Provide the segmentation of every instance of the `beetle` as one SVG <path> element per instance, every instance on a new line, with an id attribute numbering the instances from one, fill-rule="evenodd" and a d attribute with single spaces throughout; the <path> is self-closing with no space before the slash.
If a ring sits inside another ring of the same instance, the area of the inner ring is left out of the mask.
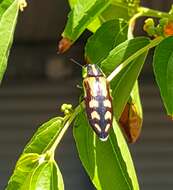
<path id="1" fill-rule="evenodd" d="M 113 117 L 113 113 L 112 98 L 110 92 L 110 86 L 105 76 L 99 67 L 95 64 L 87 64 L 87 65 L 83 67 L 83 79 L 84 95 L 84 99 L 86 114 L 90 125 L 98 136 L 102 141 L 106 141 L 108 138 L 109 131 L 112 126 Z"/>

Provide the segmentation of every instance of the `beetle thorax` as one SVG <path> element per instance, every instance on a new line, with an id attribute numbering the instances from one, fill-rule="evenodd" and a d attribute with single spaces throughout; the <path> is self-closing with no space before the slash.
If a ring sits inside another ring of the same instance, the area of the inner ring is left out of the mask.
<path id="1" fill-rule="evenodd" d="M 104 76 L 102 72 L 96 64 L 88 64 L 86 68 L 87 68 L 87 77 L 91 77 Z"/>

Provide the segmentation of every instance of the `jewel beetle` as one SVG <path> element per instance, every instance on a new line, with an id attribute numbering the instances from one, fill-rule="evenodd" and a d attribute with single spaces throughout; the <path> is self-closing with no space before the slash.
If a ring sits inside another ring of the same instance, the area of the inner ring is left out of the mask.
<path id="1" fill-rule="evenodd" d="M 90 125 L 98 136 L 102 141 L 106 141 L 108 137 L 109 131 L 112 126 L 113 117 L 113 113 L 112 98 L 110 92 L 110 86 L 105 76 L 99 67 L 95 64 L 87 64 L 83 69 L 83 75 L 84 99 L 87 117 Z"/>

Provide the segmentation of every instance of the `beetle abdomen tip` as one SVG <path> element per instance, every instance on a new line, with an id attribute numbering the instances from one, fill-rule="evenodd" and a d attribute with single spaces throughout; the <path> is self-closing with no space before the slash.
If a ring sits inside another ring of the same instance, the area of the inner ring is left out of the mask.
<path id="1" fill-rule="evenodd" d="M 108 137 L 109 137 L 107 133 L 103 132 L 102 131 L 99 135 L 99 139 L 104 142 L 105 141 L 107 141 Z"/>
<path id="2" fill-rule="evenodd" d="M 103 142 L 104 142 L 108 140 L 108 136 L 105 138 L 98 138 Z"/>

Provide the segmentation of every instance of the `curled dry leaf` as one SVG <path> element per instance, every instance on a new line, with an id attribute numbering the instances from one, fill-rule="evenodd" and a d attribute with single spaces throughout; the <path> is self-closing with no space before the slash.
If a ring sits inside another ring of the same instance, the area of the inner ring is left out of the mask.
<path id="1" fill-rule="evenodd" d="M 58 53 L 63 53 L 67 51 L 71 46 L 72 45 L 72 41 L 67 38 L 63 37 L 59 42 L 58 47 Z"/>
<path id="2" fill-rule="evenodd" d="M 142 120 L 137 111 L 135 104 L 131 103 L 127 103 L 123 111 L 119 120 L 119 123 L 122 130 L 125 136 L 129 143 L 135 143 L 136 141 L 139 137 L 141 132 Z"/>

